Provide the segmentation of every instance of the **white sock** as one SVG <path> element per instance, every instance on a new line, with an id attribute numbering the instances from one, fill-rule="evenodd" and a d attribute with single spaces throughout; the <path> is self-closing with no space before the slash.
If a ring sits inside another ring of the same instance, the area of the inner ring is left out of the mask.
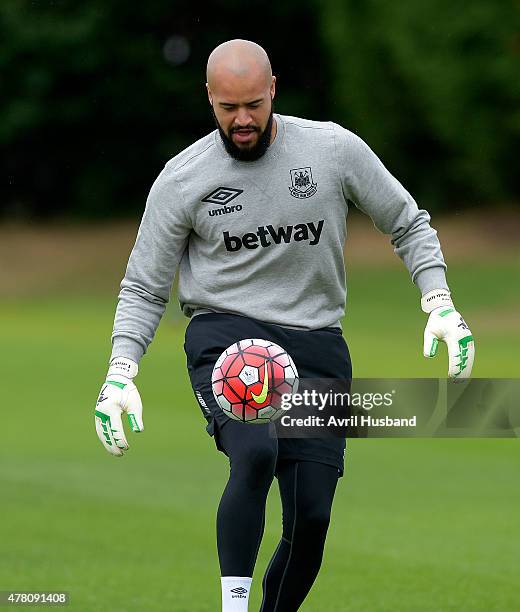
<path id="1" fill-rule="evenodd" d="M 250 589 L 252 578 L 250 577 L 229 577 L 221 577 L 222 597 L 222 612 L 247 612 Z"/>

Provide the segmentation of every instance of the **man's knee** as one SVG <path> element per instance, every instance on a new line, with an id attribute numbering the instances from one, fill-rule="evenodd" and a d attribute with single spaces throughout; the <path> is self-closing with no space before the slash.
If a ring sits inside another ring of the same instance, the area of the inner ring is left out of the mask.
<path id="1" fill-rule="evenodd" d="M 249 448 L 244 458 L 242 456 L 242 461 L 247 464 L 248 468 L 253 471 L 264 472 L 268 472 L 274 474 L 277 455 L 276 448 L 269 444 L 252 444 Z"/>
<path id="2" fill-rule="evenodd" d="M 241 447 L 239 452 L 230 453 L 230 464 L 232 476 L 246 481 L 247 485 L 254 488 L 268 484 L 270 484 L 274 476 L 277 457 L 277 447 L 271 439 L 256 439 L 253 437 L 249 442 Z"/>
<path id="3" fill-rule="evenodd" d="M 296 524 L 296 529 L 302 533 L 321 535 L 326 533 L 330 522 L 330 508 L 326 507 L 317 503 L 313 504 L 306 504 L 302 507 L 298 509 Z"/>

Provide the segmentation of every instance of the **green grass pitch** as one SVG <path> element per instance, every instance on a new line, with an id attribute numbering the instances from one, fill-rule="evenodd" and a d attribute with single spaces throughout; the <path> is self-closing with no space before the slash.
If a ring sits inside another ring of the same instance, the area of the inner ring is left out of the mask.
<path id="1" fill-rule="evenodd" d="M 70 610 L 125 612 L 140 611 L 213 612 L 219 610 L 220 598 L 213 518 L 228 470 L 225 457 L 215 451 L 189 387 L 182 349 L 183 326 L 174 300 L 144 361 L 137 381 L 144 403 L 145 433 L 128 434 L 131 448 L 122 460 L 107 455 L 98 441 L 93 427 L 93 406 L 105 373 L 115 296 L 65 296 L 1 302 L 2 335 L 0 365 L 2 385 L 2 436 L 0 446 L 1 521 L 0 526 L 0 590 L 67 590 L 71 598 Z M 520 458 L 518 440 L 357 440 L 349 443 L 346 472 L 338 489 L 322 572 L 302 609 L 306 612 L 379 611 L 503 611 L 520 609 L 518 586 L 520 493 Z M 447 368 L 445 349 L 432 361 L 421 356 L 424 316 L 419 310 L 417 293 L 403 269 L 357 269 L 349 273 L 350 295 L 344 331 L 351 350 L 355 376 L 443 377 Z M 476 376 L 517 377 L 520 332 L 507 319 L 518 307 L 518 290 L 510 280 L 518 275 L 518 266 L 477 264 L 449 270 L 455 299 L 477 339 Z M 259 609 L 261 577 L 280 534 L 280 509 L 275 485 L 270 494 L 265 538 L 259 556 L 250 609 Z"/>

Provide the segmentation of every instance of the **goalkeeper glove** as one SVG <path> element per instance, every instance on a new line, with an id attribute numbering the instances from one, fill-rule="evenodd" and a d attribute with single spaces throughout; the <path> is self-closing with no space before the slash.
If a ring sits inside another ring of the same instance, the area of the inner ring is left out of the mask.
<path id="1" fill-rule="evenodd" d="M 142 417 L 142 402 L 138 391 L 132 380 L 138 373 L 138 364 L 129 359 L 116 357 L 111 361 L 106 380 L 102 387 L 96 404 L 95 415 L 95 425 L 97 434 L 101 442 L 108 452 L 116 456 L 121 456 L 129 447 L 123 427 L 122 418 L 122 413 L 126 412 L 132 431 L 141 432 L 144 428 Z"/>
<path id="2" fill-rule="evenodd" d="M 434 357 L 437 353 L 439 339 L 447 344 L 449 362 L 448 377 L 455 382 L 470 378 L 474 360 L 475 348 L 473 337 L 463 318 L 453 305 L 449 291 L 445 289 L 438 289 L 426 293 L 421 300 L 421 306 L 423 311 L 430 314 L 424 333 L 424 346 L 423 351 L 425 357 Z"/>

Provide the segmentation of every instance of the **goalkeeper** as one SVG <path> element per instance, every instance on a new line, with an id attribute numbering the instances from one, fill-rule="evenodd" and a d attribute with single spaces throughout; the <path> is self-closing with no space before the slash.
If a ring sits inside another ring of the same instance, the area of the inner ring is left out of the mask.
<path id="1" fill-rule="evenodd" d="M 351 203 L 370 216 L 379 230 L 391 236 L 392 243 L 421 293 L 421 307 L 428 317 L 424 334 L 424 356 L 434 357 L 439 340 L 448 344 L 449 376 L 455 380 L 470 377 L 475 348 L 469 329 L 454 306 L 445 277 L 445 265 L 435 230 L 429 224 L 430 219 L 360 137 L 334 123 L 313 121 L 272 113 L 276 82 L 266 52 L 255 43 L 233 39 L 213 50 L 207 64 L 207 94 L 217 129 L 172 158 L 153 184 L 121 288 L 112 337 L 113 347 L 107 378 L 96 405 L 96 429 L 101 442 L 112 455 L 121 456 L 128 447 L 122 424 L 122 413 L 127 412 L 133 431 L 143 431 L 141 399 L 134 383 L 139 362 L 154 336 L 167 303 L 175 273 L 179 266 L 179 301 L 184 314 L 191 318 L 186 334 L 187 365 L 194 392 L 218 448 L 229 457 L 230 474 L 217 514 L 217 543 L 221 571 L 222 611 L 246 612 L 256 556 L 263 533 L 265 503 L 273 478 L 277 476 L 283 508 L 283 532 L 263 581 L 262 612 L 290 612 L 299 609 L 319 572 L 337 480 L 342 474 L 345 439 L 272 439 L 267 425 L 253 427 L 228 419 L 216 404 L 211 391 L 210 371 L 221 352 L 242 338 L 264 338 L 278 343 L 290 353 L 302 378 L 352 378 L 350 356 L 339 325 L 345 309 L 346 287 L 343 255 L 348 208 Z"/>

